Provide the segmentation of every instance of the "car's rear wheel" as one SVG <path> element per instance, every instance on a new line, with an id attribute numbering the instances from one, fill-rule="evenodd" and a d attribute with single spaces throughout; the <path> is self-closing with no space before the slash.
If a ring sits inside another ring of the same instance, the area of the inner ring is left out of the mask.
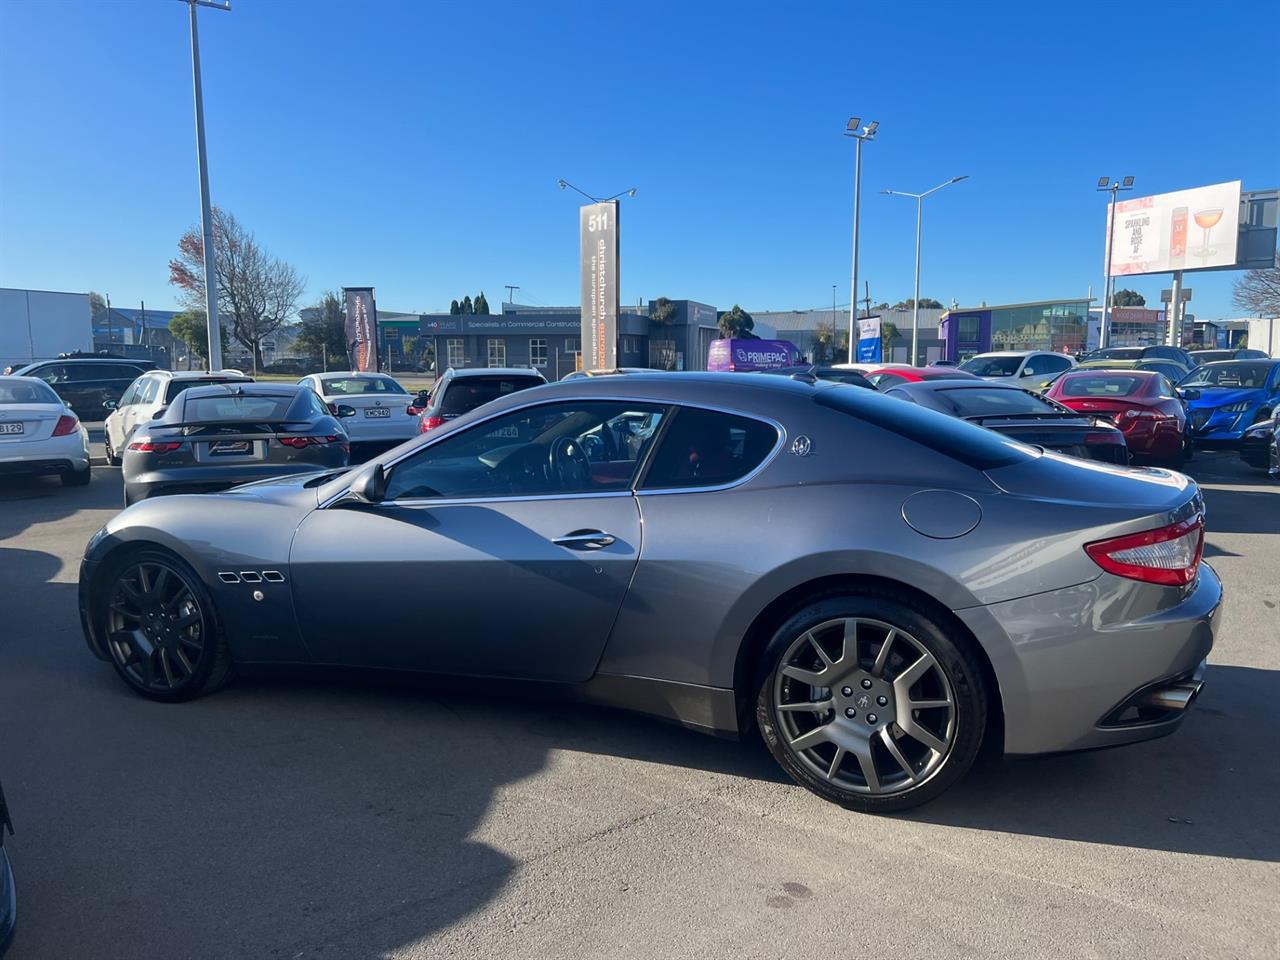
<path id="1" fill-rule="evenodd" d="M 100 576 L 95 615 L 111 661 L 121 678 L 139 694 L 160 701 L 183 701 L 211 692 L 227 681 L 233 664 L 210 596 L 197 574 L 183 561 L 168 551 L 152 548 L 109 559 Z"/>
<path id="2" fill-rule="evenodd" d="M 111 466 L 120 466 L 123 460 L 113 449 L 110 438 L 109 431 L 104 431 L 104 451 L 107 464 Z"/>
<path id="3" fill-rule="evenodd" d="M 967 772 L 978 754 L 987 717 L 987 695 L 982 671 L 968 644 L 943 625 L 933 613 L 904 596 L 872 591 L 826 597 L 799 610 L 778 629 L 765 649 L 756 705 L 757 720 L 768 749 L 791 778 L 824 798 L 864 812 L 889 812 L 917 806 L 936 797 Z"/>

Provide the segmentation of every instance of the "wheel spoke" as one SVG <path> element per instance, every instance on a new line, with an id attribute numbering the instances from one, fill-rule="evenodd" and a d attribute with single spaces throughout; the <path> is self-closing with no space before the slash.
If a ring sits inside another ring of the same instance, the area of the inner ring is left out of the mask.
<path id="1" fill-rule="evenodd" d="M 896 695 L 902 700 L 907 701 L 910 688 L 919 680 L 934 666 L 935 662 L 932 657 L 927 654 L 921 654 L 920 658 L 893 680 Z"/>
<path id="2" fill-rule="evenodd" d="M 172 688 L 176 685 L 175 678 L 170 665 L 166 650 L 163 647 L 159 649 L 159 659 L 167 685 Z"/>
<path id="3" fill-rule="evenodd" d="M 187 676 L 191 676 L 194 672 L 194 667 L 180 645 L 173 650 L 174 655 L 185 671 Z"/>
<path id="4" fill-rule="evenodd" d="M 953 702 L 949 699 L 928 699 L 924 700 L 909 701 L 908 708 L 915 710 L 945 707 L 950 707 Z"/>
<path id="5" fill-rule="evenodd" d="M 157 599 L 163 599 L 164 593 L 170 577 L 169 570 L 162 566 L 157 568 L 158 572 L 153 579 L 151 587 L 151 592 L 156 595 Z"/>
<path id="6" fill-rule="evenodd" d="M 127 580 L 121 579 L 118 583 L 118 587 L 121 593 L 123 593 L 126 599 L 137 608 L 141 606 L 142 602 L 142 594 Z"/>
<path id="7" fill-rule="evenodd" d="M 152 589 L 151 584 L 147 577 L 147 568 L 142 565 L 137 566 L 138 574 L 138 580 L 142 595 L 150 593 Z"/>
<path id="8" fill-rule="evenodd" d="M 896 631 L 890 629 L 877 654 L 871 673 L 877 678 L 882 677 L 891 647 L 896 637 Z"/>
<path id="9" fill-rule="evenodd" d="M 791 664 L 783 665 L 780 672 L 787 677 L 809 686 L 820 688 L 826 686 L 826 680 L 825 671 L 817 673 Z"/>
<path id="10" fill-rule="evenodd" d="M 181 630 L 191 626 L 200 620 L 200 614 L 198 609 L 193 609 L 192 611 L 172 622 L 172 629 Z"/>
<path id="11" fill-rule="evenodd" d="M 856 666 L 858 659 L 858 653 L 857 638 L 859 621 L 855 619 L 847 619 L 844 625 L 840 662 Z"/>
<path id="12" fill-rule="evenodd" d="M 830 740 L 830 733 L 826 724 L 814 728 L 790 741 L 790 745 L 794 750 L 801 751 L 806 750 Z"/>
<path id="13" fill-rule="evenodd" d="M 803 701 L 791 703 L 778 704 L 777 709 L 782 712 L 812 712 L 821 714 L 831 709 L 831 701 L 829 698 L 824 700 L 814 701 Z"/>
<path id="14" fill-rule="evenodd" d="M 816 652 L 826 668 L 832 667 L 834 662 L 817 640 L 812 631 L 805 635 L 812 649 Z"/>
<path id="15" fill-rule="evenodd" d="M 881 784 L 871 747 L 870 739 L 860 738 L 854 751 L 869 790 L 873 793 L 878 793 L 881 789 Z"/>
<path id="16" fill-rule="evenodd" d="M 912 718 L 908 718 L 906 724 L 899 721 L 899 725 L 905 734 L 916 740 L 934 752 L 941 754 L 946 750 L 948 744 Z"/>
<path id="17" fill-rule="evenodd" d="M 915 772 L 900 750 L 889 728 L 890 727 L 881 728 L 880 737 L 882 742 L 890 754 L 902 769 L 910 781 L 914 782 L 916 778 Z"/>
<path id="18" fill-rule="evenodd" d="M 826 777 L 829 780 L 834 780 L 837 775 L 846 754 L 846 749 L 842 746 L 837 745 L 833 758 L 827 772 Z"/>
<path id="19" fill-rule="evenodd" d="M 122 616 L 137 620 L 140 615 L 136 609 L 118 601 L 114 600 L 107 605 L 109 610 Z"/>

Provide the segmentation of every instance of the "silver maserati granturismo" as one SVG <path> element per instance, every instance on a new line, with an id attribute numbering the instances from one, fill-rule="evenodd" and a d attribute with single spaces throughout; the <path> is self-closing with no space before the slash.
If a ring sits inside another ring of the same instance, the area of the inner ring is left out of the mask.
<path id="1" fill-rule="evenodd" d="M 575 698 L 638 710 L 721 736 L 759 734 L 789 776 L 821 796 L 863 811 L 895 811 L 932 799 L 962 776 L 983 747 L 1016 756 L 1104 747 L 1170 734 L 1196 697 L 1222 609 L 1221 582 L 1202 560 L 1203 502 L 1196 484 L 1176 471 L 1136 470 L 1047 453 L 971 424 L 866 390 L 807 377 L 668 373 L 592 377 L 531 389 L 494 401 L 360 467 L 261 481 L 217 494 L 144 500 L 114 517 L 88 544 L 80 573 L 80 608 L 88 645 L 137 693 L 176 702 L 211 692 L 252 664 L 309 664 L 537 681 Z"/>

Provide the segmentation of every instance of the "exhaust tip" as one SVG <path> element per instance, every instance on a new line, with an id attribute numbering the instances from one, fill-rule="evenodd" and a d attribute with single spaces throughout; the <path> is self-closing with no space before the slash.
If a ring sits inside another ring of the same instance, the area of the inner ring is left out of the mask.
<path id="1" fill-rule="evenodd" d="M 1194 680 L 1173 684 L 1152 690 L 1143 698 L 1142 705 L 1164 710 L 1177 711 L 1183 711 L 1189 708 L 1198 697 L 1203 687 L 1203 681 Z"/>

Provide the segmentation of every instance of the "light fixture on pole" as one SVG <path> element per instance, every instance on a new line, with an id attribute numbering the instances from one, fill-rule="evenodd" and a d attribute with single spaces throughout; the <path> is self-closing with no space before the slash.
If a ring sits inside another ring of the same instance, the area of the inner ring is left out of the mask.
<path id="1" fill-rule="evenodd" d="M 625 196 L 633 198 L 637 195 L 637 188 L 632 187 L 613 195 L 609 197 L 596 197 L 587 193 L 571 183 L 561 178 L 558 181 L 558 185 L 561 190 L 568 188 L 573 190 L 592 202 L 593 203 L 599 203 L 615 201 Z"/>
<path id="2" fill-rule="evenodd" d="M 1103 176 L 1097 180 L 1097 191 L 1110 193 L 1108 213 L 1108 228 L 1106 242 L 1106 275 L 1104 285 L 1104 299 L 1102 320 L 1100 329 L 1099 346 L 1104 348 L 1109 346 L 1113 294 L 1112 263 L 1112 253 L 1116 197 L 1118 192 L 1132 190 L 1135 178 L 1127 175 L 1121 180 L 1112 181 L 1109 176 Z"/>
<path id="3" fill-rule="evenodd" d="M 859 117 L 853 117 L 848 120 L 844 134 L 855 139 L 855 176 L 854 190 L 851 298 L 849 326 L 848 362 L 854 362 L 857 337 L 856 333 L 857 289 L 859 257 L 859 223 L 861 151 L 863 143 L 874 139 L 878 128 L 878 121 L 870 121 L 864 128 Z"/>
<path id="4" fill-rule="evenodd" d="M 226 12 L 231 10 L 230 0 L 180 0 L 188 5 L 189 9 L 198 165 L 201 199 L 206 311 L 208 330 L 208 359 L 211 372 L 222 368 L 221 342 L 217 306 L 217 289 L 213 226 L 209 192 L 201 74 L 197 25 L 197 7 L 201 6 Z"/>
<path id="5" fill-rule="evenodd" d="M 927 191 L 918 194 L 888 189 L 883 190 L 882 194 L 909 197 L 916 200 L 917 210 L 915 264 L 915 281 L 913 305 L 911 349 L 910 362 L 912 366 L 918 363 L 918 335 L 919 331 L 918 318 L 920 291 L 921 243 L 922 221 L 922 205 L 925 198 L 949 185 L 968 179 L 968 175 L 959 175 Z"/>

